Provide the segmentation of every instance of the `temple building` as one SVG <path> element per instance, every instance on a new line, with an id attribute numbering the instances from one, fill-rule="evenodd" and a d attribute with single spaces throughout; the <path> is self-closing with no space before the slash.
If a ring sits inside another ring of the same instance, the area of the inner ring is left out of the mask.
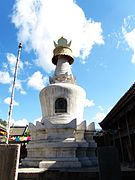
<path id="1" fill-rule="evenodd" d="M 49 85 L 41 90 L 40 94 L 40 98 L 42 113 L 42 118 L 41 122 L 36 122 L 36 125 L 30 123 L 29 128 L 31 135 L 31 140 L 27 146 L 27 157 L 23 161 L 23 165 L 26 166 L 46 168 L 74 168 L 89 167 L 97 164 L 97 159 L 95 155 L 96 144 L 93 138 L 93 132 L 91 128 L 94 125 L 92 124 L 86 127 L 86 121 L 83 120 L 84 103 L 86 96 L 85 90 L 81 87 L 76 84 L 76 80 L 71 70 L 71 66 L 74 61 L 71 48 L 71 40 L 68 44 L 68 41 L 62 37 L 56 42 L 58 43 L 54 42 L 55 48 L 53 52 L 52 62 L 56 67 L 53 76 L 49 78 Z"/>
<path id="2" fill-rule="evenodd" d="M 113 108 L 107 115 L 104 119 L 100 124 L 104 132 L 102 136 L 100 136 L 96 137 L 96 140 L 100 147 L 101 146 L 106 145 L 104 146 L 111 145 L 116 146 L 119 152 L 120 160 L 123 163 L 130 163 L 135 164 L 135 82 L 130 88 L 122 97 Z"/>
<path id="3" fill-rule="evenodd" d="M 0 123 L 0 143 L 5 142 L 6 138 L 6 134 L 7 134 L 6 130 L 6 126 L 4 126 L 4 125 Z"/>

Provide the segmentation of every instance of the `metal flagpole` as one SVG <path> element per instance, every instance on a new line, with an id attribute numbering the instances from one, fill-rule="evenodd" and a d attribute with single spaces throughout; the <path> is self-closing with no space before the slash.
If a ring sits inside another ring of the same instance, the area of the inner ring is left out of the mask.
<path id="1" fill-rule="evenodd" d="M 6 144 L 10 143 L 9 142 L 10 127 L 10 123 L 12 115 L 13 104 L 14 98 L 15 85 L 17 76 L 18 67 L 20 59 L 20 53 L 22 48 L 22 44 L 20 42 L 18 48 L 17 61 L 16 62 L 14 75 L 13 84 L 11 93 L 11 97 L 10 102 L 8 114 L 7 125 L 7 133 Z"/>

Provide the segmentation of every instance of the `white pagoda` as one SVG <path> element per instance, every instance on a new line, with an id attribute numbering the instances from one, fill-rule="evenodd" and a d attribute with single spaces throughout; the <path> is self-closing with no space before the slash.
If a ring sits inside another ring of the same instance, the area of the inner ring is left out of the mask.
<path id="1" fill-rule="evenodd" d="M 93 124 L 86 127 L 86 121 L 83 120 L 84 101 L 86 96 L 84 89 L 77 85 L 75 78 L 72 73 L 71 69 L 71 65 L 74 61 L 71 48 L 70 49 L 71 41 L 68 44 L 67 40 L 62 37 L 57 41 L 59 42 L 54 42 L 55 48 L 53 54 L 52 62 L 56 67 L 53 76 L 49 78 L 50 83 L 47 87 L 43 88 L 40 93 L 40 98 L 42 113 L 42 118 L 41 122 L 36 122 L 36 125 L 29 123 L 29 128 L 31 135 L 31 141 L 27 146 L 27 158 L 24 159 L 22 163 L 25 166 L 33 167 L 50 168 L 55 168 L 59 169 L 64 168 L 74 168 L 89 167 L 97 164 L 97 159 L 95 155 L 96 144 L 93 138 Z M 78 126 L 78 122 L 83 122 Z"/>

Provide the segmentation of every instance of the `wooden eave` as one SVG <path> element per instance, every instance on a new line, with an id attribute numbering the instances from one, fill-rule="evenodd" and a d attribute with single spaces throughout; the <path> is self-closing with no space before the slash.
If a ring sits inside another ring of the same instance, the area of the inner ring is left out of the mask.
<path id="1" fill-rule="evenodd" d="M 112 109 L 103 120 L 103 121 L 99 123 L 102 128 L 107 125 L 109 121 L 113 119 L 124 107 L 128 104 L 133 97 L 135 97 L 135 82 L 130 88 L 120 99 Z"/>

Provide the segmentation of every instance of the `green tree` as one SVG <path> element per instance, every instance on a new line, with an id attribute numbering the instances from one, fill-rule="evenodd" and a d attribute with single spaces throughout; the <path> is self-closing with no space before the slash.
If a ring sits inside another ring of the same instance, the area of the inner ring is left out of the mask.
<path id="1" fill-rule="evenodd" d="M 26 137 L 31 135 L 30 134 L 30 133 L 28 129 L 25 131 L 24 137 L 25 135 Z"/>
<path id="2" fill-rule="evenodd" d="M 5 126 L 7 125 L 7 122 L 4 120 L 0 118 L 0 124 L 1 124 Z"/>

